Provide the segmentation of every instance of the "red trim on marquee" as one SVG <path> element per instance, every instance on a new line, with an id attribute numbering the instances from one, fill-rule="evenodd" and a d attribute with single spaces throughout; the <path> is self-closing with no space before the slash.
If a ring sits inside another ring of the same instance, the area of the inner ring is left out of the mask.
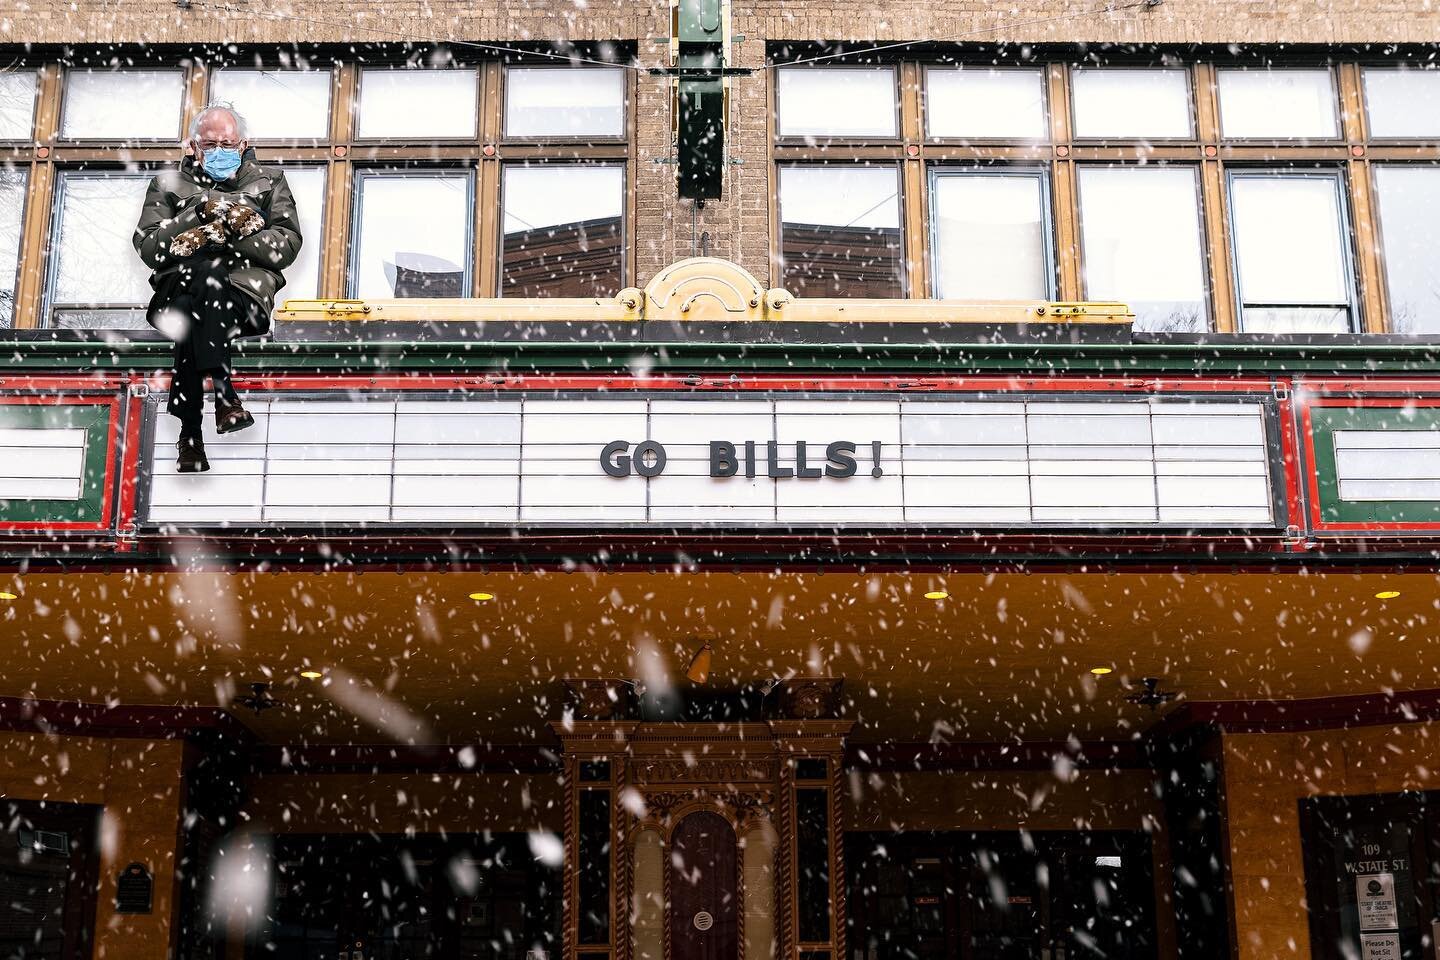
<path id="1" fill-rule="evenodd" d="M 118 467 L 116 455 L 116 431 L 121 398 L 114 394 L 57 393 L 36 395 L 6 394 L 0 392 L 0 405 L 19 406 L 41 406 L 74 405 L 103 406 L 108 408 L 106 460 L 101 493 L 100 516 L 97 521 L 66 521 L 43 523 L 23 522 L 0 522 L 0 531 L 41 531 L 108 532 L 111 525 L 113 506 L 112 492 Z M 45 388 L 56 391 L 74 389 L 76 384 L 85 389 L 93 389 L 94 380 L 76 380 L 72 378 L 59 380 Z M 16 381 L 9 378 L 0 379 L 0 390 L 10 386 Z"/>

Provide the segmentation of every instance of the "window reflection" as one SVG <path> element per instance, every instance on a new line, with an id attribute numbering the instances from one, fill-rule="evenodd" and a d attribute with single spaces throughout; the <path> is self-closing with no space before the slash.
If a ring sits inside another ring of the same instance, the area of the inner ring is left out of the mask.
<path id="1" fill-rule="evenodd" d="M 350 295 L 360 298 L 455 297 L 470 296 L 471 231 L 472 211 L 471 174 L 467 171 L 366 171 L 357 174 L 354 253 L 350 282 Z"/>
<path id="2" fill-rule="evenodd" d="M 33 69 L 0 73 L 0 140 L 31 140 L 36 96 L 37 76 Z"/>
<path id="3" fill-rule="evenodd" d="M 287 298 L 304 299 L 318 296 L 319 275 L 323 242 L 323 223 L 326 170 L 322 167 L 299 167 L 286 165 L 283 169 L 295 200 L 302 237 L 302 245 L 297 259 L 284 273 L 286 284 L 280 294 L 281 299 Z"/>
<path id="4" fill-rule="evenodd" d="M 1081 228 L 1086 299 L 1126 302 L 1136 314 L 1135 329 L 1168 332 L 1200 332 L 1207 328 L 1197 173 L 1193 167 L 1082 167 L 1078 171 Z"/>
<path id="5" fill-rule="evenodd" d="M 513 137 L 581 137 L 618 138 L 624 136 L 624 70 L 616 68 L 526 67 L 508 69 L 505 78 L 505 133 Z"/>
<path id="6" fill-rule="evenodd" d="M 1339 174 L 1322 173 L 1275 172 L 1231 173 L 1232 230 L 1239 285 L 1242 331 L 1259 333 L 1346 332 L 1351 328 L 1351 289 Z"/>
<path id="7" fill-rule="evenodd" d="M 357 136 L 362 139 L 462 139 L 476 137 L 478 74 L 474 68 L 439 70 L 368 68 L 361 71 L 359 96 Z"/>
<path id="8" fill-rule="evenodd" d="M 0 328 L 11 327 L 14 321 L 14 303 L 28 174 L 26 169 L 0 168 Z"/>
<path id="9" fill-rule="evenodd" d="M 504 173 L 503 206 L 502 293 L 507 296 L 552 297 L 614 296 L 623 285 L 623 237 L 624 169 L 617 165 L 565 165 L 506 166 Z"/>
<path id="10" fill-rule="evenodd" d="M 935 169 L 932 180 L 935 286 L 938 297 L 969 299 L 1048 299 L 1052 285 L 1053 267 L 1051 263 L 1048 214 L 1044 174 L 1037 170 L 985 170 L 973 169 Z"/>
<path id="11" fill-rule="evenodd" d="M 778 135 L 791 138 L 894 138 L 897 134 L 897 98 L 895 74 L 892 68 L 795 66 L 777 68 Z"/>
<path id="12" fill-rule="evenodd" d="M 1190 111 L 1189 72 L 1185 69 L 1118 69 L 1075 69 L 1072 74 L 1075 137 L 1085 139 L 1185 139 L 1193 136 Z"/>
<path id="13" fill-rule="evenodd" d="M 1435 251 L 1440 248 L 1440 168 L 1428 165 L 1420 166 L 1382 164 L 1375 167 L 1384 269 L 1393 332 L 1409 334 L 1440 331 L 1440 278 L 1435 269 Z"/>
<path id="14" fill-rule="evenodd" d="M 179 137 L 183 91 L 182 73 L 178 70 L 91 71 L 71 70 L 66 76 L 60 136 L 73 139 L 122 140 L 171 139 Z"/>
<path id="15" fill-rule="evenodd" d="M 926 119 L 929 135 L 936 138 L 1040 140 L 1047 136 L 1043 72 L 1038 68 L 967 67 L 958 68 L 931 68 L 926 71 Z"/>
<path id="16" fill-rule="evenodd" d="M 1336 94 L 1333 75 L 1329 69 L 1278 68 L 1274 69 L 1221 69 L 1216 71 L 1222 135 L 1227 138 L 1280 139 L 1336 139 L 1339 135 Z"/>
<path id="17" fill-rule="evenodd" d="M 212 99 L 232 103 L 246 120 L 250 138 L 258 140 L 315 140 L 328 138 L 331 88 L 330 71 L 275 70 L 271 71 L 225 69 L 217 72 L 212 81 Z"/>
<path id="18" fill-rule="evenodd" d="M 892 298 L 904 296 L 898 172 L 894 166 L 783 166 L 778 173 L 784 287 L 795 296 Z"/>
<path id="19" fill-rule="evenodd" d="M 65 171 L 60 176 L 56 223 L 53 235 L 50 292 L 52 319 L 56 326 L 84 328 L 145 326 L 143 310 L 151 295 L 150 272 L 135 253 L 131 240 L 152 174 Z"/>

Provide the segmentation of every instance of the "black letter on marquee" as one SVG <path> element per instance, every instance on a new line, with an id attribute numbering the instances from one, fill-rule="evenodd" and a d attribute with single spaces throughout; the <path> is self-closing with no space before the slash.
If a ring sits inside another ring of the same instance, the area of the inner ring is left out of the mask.
<path id="1" fill-rule="evenodd" d="M 756 453 L 755 442 L 752 440 L 745 443 L 745 458 L 746 470 L 745 474 L 746 478 L 756 478 Z"/>
<path id="2" fill-rule="evenodd" d="M 854 456 L 857 447 L 853 442 L 845 441 L 837 441 L 829 444 L 826 451 L 827 463 L 825 470 L 827 476 L 834 478 L 848 478 L 855 476 L 857 465 Z"/>
<path id="3" fill-rule="evenodd" d="M 767 441 L 768 477 L 778 479 L 787 479 L 793 477 L 793 470 L 788 467 L 780 467 L 778 461 L 778 441 Z"/>
<path id="4" fill-rule="evenodd" d="M 712 477 L 726 478 L 734 476 L 738 470 L 738 462 L 735 457 L 736 449 L 733 443 L 726 441 L 710 441 L 710 473 Z"/>
<path id="5" fill-rule="evenodd" d="M 624 454 L 629 447 L 629 442 L 617 440 L 609 443 L 603 448 L 601 455 L 601 464 L 606 474 L 612 477 L 621 478 L 629 475 L 631 466 L 631 457 Z"/>
<path id="6" fill-rule="evenodd" d="M 658 441 L 648 440 L 636 445 L 633 457 L 633 466 L 636 474 L 647 478 L 657 476 L 664 470 L 667 458 L 665 448 Z M 653 463 L 646 464 L 647 458 L 653 456 Z"/>
<path id="7" fill-rule="evenodd" d="M 808 467 L 806 461 L 806 441 L 796 441 L 796 477 L 804 479 L 820 478 L 823 473 L 819 467 Z"/>

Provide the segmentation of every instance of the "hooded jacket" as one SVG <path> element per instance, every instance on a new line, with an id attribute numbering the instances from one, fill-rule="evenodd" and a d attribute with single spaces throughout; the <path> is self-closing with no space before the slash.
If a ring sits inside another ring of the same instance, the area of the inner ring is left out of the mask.
<path id="1" fill-rule="evenodd" d="M 180 233 L 202 223 L 198 209 L 209 196 L 241 196 L 263 213 L 267 226 L 251 236 L 233 241 L 224 253 L 231 285 L 258 302 L 266 329 L 277 291 L 286 283 L 281 272 L 295 261 L 301 247 L 302 238 L 294 199 L 282 170 L 260 165 L 252 149 L 246 149 L 239 168 L 229 180 L 216 182 L 193 157 L 185 156 L 178 169 L 159 173 L 150 183 L 132 241 L 144 263 L 152 269 L 151 285 L 159 292 L 174 286 L 175 276 L 183 260 L 169 254 L 170 242 Z"/>

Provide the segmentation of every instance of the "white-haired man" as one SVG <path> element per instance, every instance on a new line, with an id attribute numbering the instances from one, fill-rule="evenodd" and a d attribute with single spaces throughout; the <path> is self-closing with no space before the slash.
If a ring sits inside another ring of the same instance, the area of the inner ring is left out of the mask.
<path id="1" fill-rule="evenodd" d="M 295 261 L 302 242 L 293 195 L 281 169 L 259 165 L 249 146 L 244 119 L 229 104 L 217 103 L 204 108 L 191 125 L 179 168 L 161 173 L 151 180 L 133 242 L 152 274 L 153 293 L 146 319 L 176 343 L 168 410 L 181 421 L 177 468 L 183 473 L 209 470 L 201 434 L 206 376 L 214 382 L 216 431 L 226 433 L 252 426 L 254 418 L 244 409 L 230 379 L 230 343 L 234 338 L 268 333 L 275 294 L 285 284 L 281 271 Z"/>

